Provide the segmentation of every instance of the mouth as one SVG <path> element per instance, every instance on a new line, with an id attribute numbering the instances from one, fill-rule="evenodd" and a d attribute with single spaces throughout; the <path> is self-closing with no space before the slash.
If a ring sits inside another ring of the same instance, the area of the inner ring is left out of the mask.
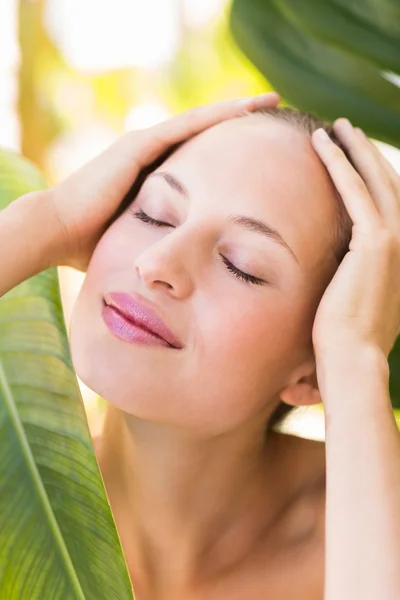
<path id="1" fill-rule="evenodd" d="M 119 337 L 133 343 L 138 342 L 162 345 L 177 349 L 181 349 L 183 346 L 175 334 L 170 330 L 162 319 L 154 309 L 130 294 L 123 292 L 113 292 L 106 295 L 103 301 L 103 311 L 102 316 L 107 326 Z"/>

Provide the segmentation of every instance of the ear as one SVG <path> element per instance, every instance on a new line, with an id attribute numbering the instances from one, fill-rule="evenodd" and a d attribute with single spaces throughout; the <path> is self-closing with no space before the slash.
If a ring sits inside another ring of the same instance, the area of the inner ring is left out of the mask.
<path id="1" fill-rule="evenodd" d="M 308 373 L 301 375 L 291 383 L 288 384 L 280 393 L 281 400 L 287 404 L 294 406 L 307 406 L 321 403 L 322 401 L 318 387 L 315 365 L 312 365 L 309 369 Z"/>

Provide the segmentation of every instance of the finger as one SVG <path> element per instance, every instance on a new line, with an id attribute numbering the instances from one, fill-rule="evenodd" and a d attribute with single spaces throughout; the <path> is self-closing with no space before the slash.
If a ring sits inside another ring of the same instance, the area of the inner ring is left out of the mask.
<path id="1" fill-rule="evenodd" d="M 359 226 L 366 231 L 379 224 L 380 217 L 376 207 L 363 180 L 350 163 L 344 153 L 328 136 L 328 134 L 321 128 L 313 132 L 312 137 L 312 143 L 314 148 L 325 165 L 332 179 L 335 186 L 339 193 L 354 224 Z"/>
<path id="2" fill-rule="evenodd" d="M 360 139 L 367 142 L 377 159 L 385 170 L 391 182 L 394 192 L 399 200 L 400 204 L 400 176 L 388 159 L 384 155 L 379 149 L 365 134 L 361 128 L 355 127 L 355 130 Z"/>
<path id="3" fill-rule="evenodd" d="M 188 139 L 206 129 L 226 120 L 263 108 L 277 106 L 280 97 L 274 91 L 259 96 L 236 100 L 225 100 L 192 108 L 173 118 L 151 127 L 143 132 L 146 138 L 142 146 L 141 163 L 141 169 L 155 159 L 171 146 Z"/>
<path id="4" fill-rule="evenodd" d="M 398 224 L 400 217 L 400 208 L 389 177 L 387 172 L 383 167 L 383 162 L 373 150 L 372 144 L 360 137 L 347 119 L 340 118 L 336 120 L 333 126 L 334 131 L 348 151 L 354 164 L 365 183 L 380 214 L 384 220 L 389 225 Z"/>
<path id="5" fill-rule="evenodd" d="M 257 96 L 250 97 L 247 105 L 245 110 L 250 111 L 259 110 L 265 108 L 273 107 L 277 106 L 280 100 L 280 97 L 278 93 L 274 91 L 263 93 Z"/>
<path id="6" fill-rule="evenodd" d="M 279 101 L 279 95 L 273 92 L 245 99 L 226 100 L 194 108 L 154 126 L 144 130 L 127 132 L 109 147 L 62 182 L 54 187 L 56 195 L 59 191 L 70 194 L 72 199 L 77 193 L 81 197 L 93 193 L 94 189 L 101 191 L 103 196 L 110 190 L 114 198 L 122 198 L 129 190 L 133 182 L 142 168 L 149 164 L 171 146 L 221 121 L 240 115 L 244 112 L 277 105 Z"/>

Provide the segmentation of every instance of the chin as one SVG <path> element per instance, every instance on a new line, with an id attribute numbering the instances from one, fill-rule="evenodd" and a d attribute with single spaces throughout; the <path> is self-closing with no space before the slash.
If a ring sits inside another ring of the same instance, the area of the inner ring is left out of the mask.
<path id="1" fill-rule="evenodd" d="M 154 378 L 151 385 L 141 376 L 140 371 L 131 368 L 129 376 L 123 375 L 118 367 L 115 356 L 110 356 L 109 348 L 100 340 L 92 339 L 89 335 L 84 338 L 81 333 L 82 329 L 75 322 L 70 328 L 70 347 L 73 366 L 76 374 L 87 387 L 100 396 L 110 404 L 123 411 L 138 418 L 153 421 L 165 421 L 165 410 L 166 406 L 165 399 L 166 390 L 160 385 L 154 385 Z"/>

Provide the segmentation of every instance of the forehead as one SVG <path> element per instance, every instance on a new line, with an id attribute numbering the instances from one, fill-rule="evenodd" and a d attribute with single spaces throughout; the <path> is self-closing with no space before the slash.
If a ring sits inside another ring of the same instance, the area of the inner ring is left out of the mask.
<path id="1" fill-rule="evenodd" d="M 218 209 L 247 215 L 263 220 L 279 230 L 306 268 L 314 268 L 322 261 L 332 259 L 333 226 L 336 215 L 336 201 L 332 182 L 325 168 L 313 149 L 309 138 L 289 125 L 262 115 L 250 115 L 221 123 L 201 133 L 187 142 L 165 161 L 159 170 L 169 170 L 185 184 L 191 197 Z"/>

